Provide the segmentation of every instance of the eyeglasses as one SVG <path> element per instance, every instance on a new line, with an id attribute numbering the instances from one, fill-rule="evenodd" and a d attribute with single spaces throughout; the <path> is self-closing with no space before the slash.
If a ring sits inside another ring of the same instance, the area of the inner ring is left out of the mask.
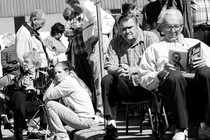
<path id="1" fill-rule="evenodd" d="M 180 30 L 183 25 L 184 24 L 177 24 L 171 25 L 165 24 L 164 27 L 167 31 L 170 31 L 172 28 L 176 31 Z"/>

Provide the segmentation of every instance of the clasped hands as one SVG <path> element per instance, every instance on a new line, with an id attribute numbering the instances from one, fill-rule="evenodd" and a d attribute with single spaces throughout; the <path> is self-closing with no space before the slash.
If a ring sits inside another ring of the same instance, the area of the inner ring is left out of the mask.
<path id="1" fill-rule="evenodd" d="M 118 77 L 120 78 L 127 79 L 127 80 L 131 79 L 131 76 L 134 72 L 135 74 L 135 69 L 137 68 L 133 67 L 128 66 L 130 65 L 125 64 L 120 64 L 120 66 L 117 72 Z"/>

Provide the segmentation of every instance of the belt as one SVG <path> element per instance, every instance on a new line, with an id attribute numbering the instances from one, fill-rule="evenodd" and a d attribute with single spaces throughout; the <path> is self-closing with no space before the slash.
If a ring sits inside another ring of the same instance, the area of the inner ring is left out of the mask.
<path id="1" fill-rule="evenodd" d="M 202 24 L 198 25 L 197 25 L 193 27 L 194 31 L 196 32 L 198 30 L 206 31 L 210 31 L 210 25 Z"/>

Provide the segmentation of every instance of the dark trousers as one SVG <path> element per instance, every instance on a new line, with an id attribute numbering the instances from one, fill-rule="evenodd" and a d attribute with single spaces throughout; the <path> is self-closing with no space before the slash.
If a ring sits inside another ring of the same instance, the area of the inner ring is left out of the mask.
<path id="1" fill-rule="evenodd" d="M 186 93 L 196 95 L 196 99 L 198 99 L 198 108 L 195 108 L 197 114 L 199 114 L 199 120 L 197 121 L 205 121 L 209 122 L 210 112 L 210 68 L 208 67 L 202 67 L 197 70 L 195 76 L 193 80 L 193 89 L 189 90 L 194 92 L 196 93 L 189 93 L 188 84 L 182 74 L 178 71 L 172 71 L 166 79 L 165 81 L 160 87 L 161 92 L 168 97 L 169 102 L 173 115 L 176 127 L 177 129 L 187 128 L 188 124 L 188 114 L 186 104 Z M 196 115 L 194 114 L 189 114 L 192 115 Z"/>
<path id="2" fill-rule="evenodd" d="M 102 78 L 102 82 L 101 84 L 102 88 L 102 92 L 104 107 L 104 113 L 105 115 L 109 115 L 109 111 L 107 106 L 114 107 L 115 107 L 117 102 L 125 101 L 129 101 L 133 102 L 136 101 L 140 101 L 144 100 L 149 99 L 150 95 L 151 95 L 150 91 L 147 90 L 140 86 L 129 86 L 125 80 L 112 75 L 107 75 Z"/>
<path id="3" fill-rule="evenodd" d="M 25 119 L 29 117 L 30 119 L 33 116 L 37 109 L 41 104 L 42 103 L 38 100 L 28 100 L 28 98 L 24 91 L 15 91 L 13 95 L 11 101 L 11 107 L 14 113 L 14 127 L 15 135 L 17 140 L 21 140 L 23 139 L 22 130 L 27 128 L 27 125 Z"/>
<path id="4" fill-rule="evenodd" d="M 195 27 L 194 30 L 194 38 L 198 39 L 203 42 L 209 46 L 210 46 L 210 38 L 209 40 L 210 36 L 210 25 L 208 28 L 202 27 L 204 28 L 199 27 Z"/>
<path id="5" fill-rule="evenodd" d="M 201 67 L 196 73 L 194 79 L 194 91 L 197 93 L 193 93 L 197 95 L 198 102 L 198 106 L 197 111 L 199 115 L 198 116 L 198 121 L 202 122 L 206 122 L 210 124 L 210 68 L 208 67 Z"/>

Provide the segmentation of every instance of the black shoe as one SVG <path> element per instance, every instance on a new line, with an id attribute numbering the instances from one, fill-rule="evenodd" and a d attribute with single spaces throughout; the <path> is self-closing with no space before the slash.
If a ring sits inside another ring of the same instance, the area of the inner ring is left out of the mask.
<path id="1" fill-rule="evenodd" d="M 12 125 L 10 124 L 12 123 L 7 123 L 5 124 L 4 125 L 4 129 L 13 129 Z"/>
<path id="2" fill-rule="evenodd" d="M 118 136 L 118 132 L 116 127 L 115 127 L 111 124 L 109 125 L 107 125 L 106 128 L 106 133 L 103 138 L 103 140 L 115 140 Z"/>

